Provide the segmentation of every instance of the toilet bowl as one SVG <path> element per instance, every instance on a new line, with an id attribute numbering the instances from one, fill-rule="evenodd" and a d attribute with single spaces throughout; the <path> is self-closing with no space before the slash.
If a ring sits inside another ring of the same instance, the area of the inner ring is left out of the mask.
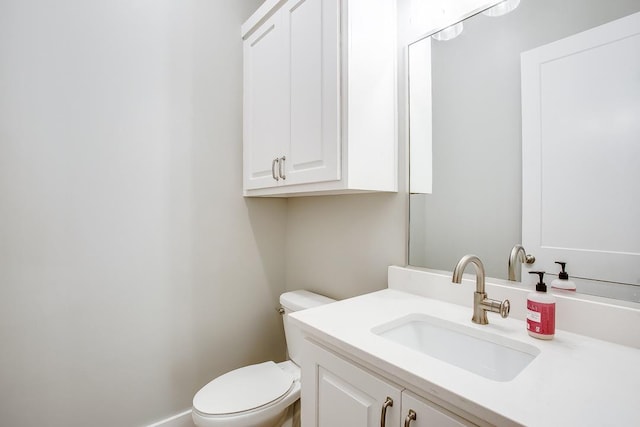
<path id="1" fill-rule="evenodd" d="M 289 323 L 288 313 L 333 302 L 332 299 L 306 291 L 294 291 L 285 293 L 280 296 L 280 303 L 283 309 L 283 321 L 290 360 L 279 363 L 271 361 L 243 367 L 229 372 L 214 379 L 197 392 L 193 399 L 192 418 L 197 427 L 280 427 L 291 413 L 289 407 L 299 399 L 301 386 L 300 379 L 299 357 L 303 334 Z"/>

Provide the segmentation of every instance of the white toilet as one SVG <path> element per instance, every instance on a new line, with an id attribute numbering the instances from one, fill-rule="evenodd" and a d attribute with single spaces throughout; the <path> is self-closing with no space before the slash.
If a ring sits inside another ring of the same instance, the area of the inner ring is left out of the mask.
<path id="1" fill-rule="evenodd" d="M 210 382 L 197 392 L 193 400 L 192 417 L 196 427 L 278 427 L 282 425 L 290 413 L 289 407 L 300 398 L 300 354 L 302 342 L 302 333 L 296 328 L 291 326 L 288 317 L 288 313 L 333 302 L 332 299 L 306 291 L 302 290 L 284 293 L 280 297 L 280 304 L 284 310 L 283 321 L 288 352 L 290 359 L 282 363 L 267 362 L 243 367 L 224 374 Z"/>

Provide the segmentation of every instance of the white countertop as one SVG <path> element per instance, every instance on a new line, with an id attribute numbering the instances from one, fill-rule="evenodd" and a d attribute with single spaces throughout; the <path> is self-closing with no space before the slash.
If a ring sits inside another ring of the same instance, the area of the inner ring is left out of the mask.
<path id="1" fill-rule="evenodd" d="M 488 314 L 490 324 L 482 326 L 471 323 L 471 294 L 467 307 L 392 289 L 387 289 L 292 314 L 291 318 L 307 334 L 329 345 L 367 367 L 383 373 L 391 379 L 414 391 L 433 395 L 492 424 L 503 425 L 513 422 L 529 426 L 636 426 L 640 424 L 640 350 L 556 329 L 555 339 L 549 341 L 537 340 L 527 334 L 524 321 L 512 318 L 503 319 L 493 313 Z M 371 333 L 372 328 L 413 313 L 421 313 L 500 335 L 538 347 L 540 354 L 515 378 L 507 383 L 487 379 Z"/>

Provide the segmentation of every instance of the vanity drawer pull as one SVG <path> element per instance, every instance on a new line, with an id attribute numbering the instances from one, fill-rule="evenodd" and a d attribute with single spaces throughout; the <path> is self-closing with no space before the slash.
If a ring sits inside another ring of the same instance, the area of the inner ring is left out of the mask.
<path id="1" fill-rule="evenodd" d="M 381 417 L 381 424 L 380 422 L 381 427 L 385 427 L 386 423 L 386 416 L 387 408 L 393 406 L 393 400 L 389 397 L 388 396 L 382 406 Z"/>
<path id="2" fill-rule="evenodd" d="M 410 409 L 408 414 L 406 418 L 405 417 L 404 427 L 409 427 L 412 420 L 416 420 L 416 413 L 414 410 Z"/>

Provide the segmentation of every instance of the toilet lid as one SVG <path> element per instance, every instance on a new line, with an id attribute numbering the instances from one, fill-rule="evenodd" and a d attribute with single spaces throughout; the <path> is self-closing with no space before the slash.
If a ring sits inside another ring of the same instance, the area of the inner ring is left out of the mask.
<path id="1" fill-rule="evenodd" d="M 203 413 L 214 415 L 230 414 L 252 410 L 278 399 L 290 389 L 294 380 L 293 376 L 279 368 L 274 362 L 270 361 L 259 364 L 243 367 L 227 373 L 215 379 L 203 387 L 195 396 L 193 402 L 194 408 Z"/>

